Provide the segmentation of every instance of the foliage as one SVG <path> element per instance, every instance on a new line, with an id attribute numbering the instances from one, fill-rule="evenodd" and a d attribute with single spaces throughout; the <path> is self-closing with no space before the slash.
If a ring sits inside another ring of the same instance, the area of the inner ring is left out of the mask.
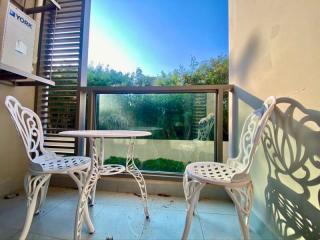
<path id="1" fill-rule="evenodd" d="M 186 85 L 202 85 L 207 84 L 205 85 L 218 84 L 228 84 L 228 60 L 225 56 L 221 56 L 214 59 L 210 59 L 209 61 L 205 61 L 200 64 L 194 61 L 197 61 L 194 59 L 191 64 L 192 65 L 191 69 L 196 69 L 193 71 L 191 71 L 184 73 L 183 77 L 185 86 Z"/>
<path id="2" fill-rule="evenodd" d="M 98 130 L 99 129 L 107 129 L 112 130 L 123 129 L 127 129 L 129 124 L 128 123 L 128 119 L 124 116 L 115 111 L 103 111 L 103 110 L 99 112 Z"/>
<path id="3" fill-rule="evenodd" d="M 189 94 L 168 94 L 166 95 L 128 95 L 122 96 L 122 105 L 126 109 L 123 111 L 135 113 L 130 118 L 131 122 L 130 126 L 133 128 L 138 126 L 145 127 L 157 127 L 162 130 L 153 132 L 153 138 L 178 139 L 189 139 L 190 135 L 192 120 L 192 109 L 191 107 L 193 96 Z"/>
<path id="4" fill-rule="evenodd" d="M 109 66 L 97 65 L 98 66 L 89 65 L 88 70 L 88 86 L 165 86 L 174 86 L 193 85 L 216 84 L 228 84 L 228 58 L 225 56 L 219 56 L 219 57 L 210 59 L 206 61 L 198 62 L 194 56 L 192 58 L 188 69 L 181 65 L 178 69 L 174 69 L 172 72 L 166 73 L 163 70 L 158 76 L 148 76 L 144 74 L 141 68 L 137 68 L 135 72 L 129 73 L 124 73 L 109 68 Z"/>
<path id="5" fill-rule="evenodd" d="M 185 164 L 182 162 L 174 160 L 162 158 L 158 158 L 156 159 L 152 159 L 144 161 L 143 162 L 142 166 L 142 170 L 156 171 L 173 172 L 178 172 L 183 173 L 185 169 Z"/>
<path id="6" fill-rule="evenodd" d="M 141 69 L 139 68 L 136 69 L 136 72 L 132 73 L 122 73 L 121 71 L 117 71 L 109 68 L 109 66 L 105 66 L 98 64 L 97 66 L 89 65 L 87 78 L 88 80 L 88 86 L 151 86 L 155 79 L 156 78 L 144 75 Z"/>
<path id="7" fill-rule="evenodd" d="M 112 157 L 110 157 L 104 161 L 104 164 L 116 164 L 124 166 L 126 166 L 126 158 L 122 157 L 110 156 Z M 134 162 L 136 166 L 140 169 L 141 169 L 141 162 L 138 158 L 134 158 Z"/>
<path id="8" fill-rule="evenodd" d="M 109 66 L 97 65 L 98 66 L 89 65 L 88 69 L 88 73 L 87 77 L 88 81 L 88 86 L 129 86 L 133 85 L 133 80 L 132 82 L 133 77 L 132 74 L 127 73 L 125 74 L 119 71 L 115 71 L 115 70 L 109 68 Z"/>
<path id="9" fill-rule="evenodd" d="M 174 160 L 168 159 L 163 158 L 151 159 L 144 161 L 140 161 L 139 159 L 135 158 L 134 160 L 135 164 L 140 170 L 157 171 L 174 172 L 178 172 L 183 173 L 185 169 L 185 163 Z M 104 161 L 104 164 L 117 164 L 125 166 L 126 164 L 126 158 L 122 157 L 110 156 L 112 157 L 110 157 Z"/>
<path id="10" fill-rule="evenodd" d="M 117 101 L 121 110 L 116 110 L 106 112 L 101 109 L 99 114 L 98 129 L 122 129 L 138 127 L 158 127 L 163 129 L 163 131 L 153 133 L 154 138 L 177 139 L 192 139 L 191 133 L 193 110 L 193 94 L 179 94 L 157 95 L 123 94 L 111 102 Z M 186 68 L 180 65 L 179 68 L 167 73 L 163 71 L 157 76 L 148 76 L 144 74 L 141 68 L 137 68 L 135 72 L 129 73 L 123 73 L 101 65 L 94 66 L 90 65 L 88 69 L 88 86 L 172 86 L 195 85 L 228 84 L 228 58 L 225 56 L 221 56 L 206 61 L 198 62 L 195 57 L 191 58 L 190 65 Z M 228 140 L 228 96 L 224 95 L 223 126 L 223 136 L 224 140 Z"/>

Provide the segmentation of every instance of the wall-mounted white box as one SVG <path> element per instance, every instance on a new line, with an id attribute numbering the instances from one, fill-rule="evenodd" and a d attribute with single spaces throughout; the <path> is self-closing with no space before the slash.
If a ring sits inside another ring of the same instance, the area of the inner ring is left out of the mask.
<path id="1" fill-rule="evenodd" d="M 31 18 L 7 0 L 0 0 L 0 62 L 26 72 L 31 73 L 33 69 L 32 68 L 33 54 L 35 38 L 36 22 Z"/>

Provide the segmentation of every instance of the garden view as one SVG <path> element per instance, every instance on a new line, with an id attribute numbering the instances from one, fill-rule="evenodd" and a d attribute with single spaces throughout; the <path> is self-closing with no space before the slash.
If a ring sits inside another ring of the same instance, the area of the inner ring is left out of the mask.
<path id="1" fill-rule="evenodd" d="M 228 84 L 228 60 L 226 56 L 228 52 L 228 12 L 227 1 L 220 1 L 202 0 L 198 2 L 181 0 L 171 1 L 130 1 L 96 0 L 92 2 L 90 28 L 88 79 L 88 86 L 100 87 L 104 86 L 113 87 L 121 86 L 132 87 Z M 214 148 L 215 93 L 183 93 L 155 94 L 97 94 L 96 99 L 96 129 L 125 129 L 150 131 L 153 135 L 147 139 L 136 139 L 136 164 L 140 169 L 154 171 L 183 172 L 186 164 L 191 161 L 204 160 L 212 160 Z M 126 140 L 113 139 L 105 142 L 106 152 L 106 162 L 124 164 Z M 228 139 L 227 128 L 227 95 L 224 100 L 224 140 Z M 198 135 L 201 129 L 205 129 L 206 134 Z"/>
<path id="2" fill-rule="evenodd" d="M 152 139 L 167 140 L 197 140 L 198 134 L 199 120 L 206 117 L 210 113 L 214 113 L 214 93 L 199 93 L 197 94 L 185 93 L 175 94 L 99 94 L 97 97 L 97 112 L 96 123 L 97 129 L 119 129 L 144 130 L 152 132 Z M 125 73 L 111 69 L 107 66 L 98 65 L 96 66 L 89 66 L 88 77 L 88 86 L 176 86 L 195 85 L 224 84 L 228 84 L 228 59 L 223 56 L 199 63 L 193 57 L 188 68 L 182 66 L 168 73 L 162 71 L 160 75 L 156 76 L 151 76 L 145 75 L 141 69 L 137 68 L 136 72 L 130 73 Z M 174 172 L 183 172 L 184 168 L 188 161 L 183 162 L 179 160 L 162 158 L 142 160 L 136 159 L 136 163 L 138 167 L 144 170 Z M 119 156 L 110 156 L 105 163 L 113 163 L 124 164 L 126 158 Z M 227 140 L 227 99 L 225 99 L 224 120 L 224 139 Z M 214 127 L 212 126 L 207 140 L 214 140 Z M 198 111 L 197 119 L 194 113 Z"/>

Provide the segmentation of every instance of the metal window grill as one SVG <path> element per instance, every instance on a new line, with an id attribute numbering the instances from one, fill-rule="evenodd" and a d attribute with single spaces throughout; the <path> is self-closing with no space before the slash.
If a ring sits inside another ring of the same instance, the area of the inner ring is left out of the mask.
<path id="1" fill-rule="evenodd" d="M 37 87 L 36 100 L 36 108 L 43 125 L 45 137 L 45 147 L 50 150 L 62 155 L 73 155 L 76 151 L 76 142 L 74 138 L 70 138 L 62 137 L 57 135 L 59 131 L 78 129 L 79 99 L 78 86 L 80 86 L 81 72 L 81 60 L 82 38 L 84 15 L 84 5 L 85 0 L 60 0 L 56 2 L 60 3 L 61 9 L 46 12 L 42 14 L 38 59 L 37 74 L 43 77 L 52 79 L 56 85 L 54 86 Z"/>

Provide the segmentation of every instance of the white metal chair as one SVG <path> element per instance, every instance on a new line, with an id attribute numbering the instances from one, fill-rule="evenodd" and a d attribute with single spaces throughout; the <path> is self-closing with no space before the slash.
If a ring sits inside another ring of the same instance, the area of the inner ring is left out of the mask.
<path id="1" fill-rule="evenodd" d="M 7 96 L 5 102 L 7 108 L 23 141 L 30 163 L 28 172 L 25 177 L 24 185 L 27 197 L 27 213 L 25 223 L 19 239 L 26 239 L 31 225 L 34 213 L 38 213 L 46 197 L 47 191 L 49 184 L 50 178 L 52 174 L 68 174 L 76 183 L 79 190 L 79 195 L 81 195 L 82 189 L 85 184 L 90 169 L 91 159 L 87 157 L 76 156 L 64 157 L 57 156 L 54 152 L 51 152 L 44 149 L 44 137 L 41 122 L 37 114 L 31 110 L 22 106 L 18 101 L 18 100 L 11 96 Z M 84 213 L 85 221 L 91 234 L 95 231 L 89 215 L 88 207 L 87 204 L 84 208 Z"/>
<path id="2" fill-rule="evenodd" d="M 269 97 L 264 103 L 262 108 L 258 109 L 249 115 L 244 124 L 241 135 L 239 148 L 240 151 L 238 157 L 228 159 L 226 164 L 213 162 L 197 162 L 187 165 L 184 176 L 183 184 L 187 205 L 187 215 L 182 239 L 187 239 L 196 205 L 198 203 L 200 192 L 206 184 L 212 184 L 224 186 L 227 192 L 233 201 L 235 205 L 238 215 L 242 233 L 243 239 L 249 239 L 249 218 L 252 205 L 253 191 L 253 187 L 249 172 L 257 147 L 265 126 L 271 114 L 276 102 L 275 97 Z"/>

